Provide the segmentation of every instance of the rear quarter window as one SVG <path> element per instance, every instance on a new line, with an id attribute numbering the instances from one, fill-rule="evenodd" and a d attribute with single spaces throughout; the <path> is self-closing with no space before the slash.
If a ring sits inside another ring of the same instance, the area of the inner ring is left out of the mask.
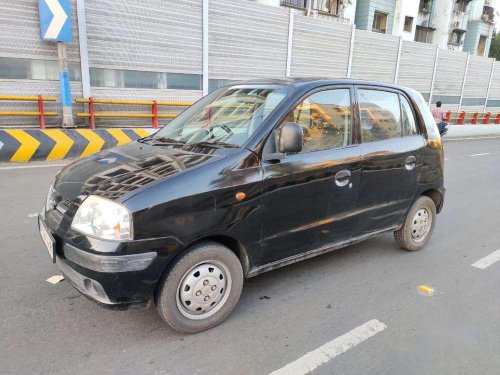
<path id="1" fill-rule="evenodd" d="M 403 130 L 400 101 L 398 93 L 373 89 L 358 89 L 358 96 L 360 112 L 361 136 L 363 143 L 399 138 L 403 135 Z"/>

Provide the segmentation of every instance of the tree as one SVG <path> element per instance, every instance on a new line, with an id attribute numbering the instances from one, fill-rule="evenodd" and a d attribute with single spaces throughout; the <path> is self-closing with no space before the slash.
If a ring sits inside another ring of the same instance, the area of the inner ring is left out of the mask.
<path id="1" fill-rule="evenodd" d="M 500 61 L 500 33 L 496 33 L 496 34 L 493 39 L 492 39 L 489 53 L 489 57 L 495 58 L 498 61 Z"/>

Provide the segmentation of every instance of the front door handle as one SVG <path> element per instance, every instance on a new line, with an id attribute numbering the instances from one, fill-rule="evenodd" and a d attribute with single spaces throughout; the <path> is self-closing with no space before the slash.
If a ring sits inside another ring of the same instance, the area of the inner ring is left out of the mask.
<path id="1" fill-rule="evenodd" d="M 341 170 L 335 174 L 334 181 L 335 179 L 335 184 L 340 187 L 343 187 L 349 184 L 351 176 L 351 172 L 348 170 Z"/>
<path id="2" fill-rule="evenodd" d="M 405 168 L 410 171 L 414 169 L 416 165 L 416 157 L 412 155 L 409 155 L 405 160 Z"/>

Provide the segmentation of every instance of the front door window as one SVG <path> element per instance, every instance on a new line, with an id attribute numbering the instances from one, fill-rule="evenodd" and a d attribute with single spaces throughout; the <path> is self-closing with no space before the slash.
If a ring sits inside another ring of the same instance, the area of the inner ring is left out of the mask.
<path id="1" fill-rule="evenodd" d="M 283 123 L 290 122 L 297 122 L 302 128 L 304 136 L 304 144 L 302 153 L 345 147 L 351 143 L 352 121 L 350 89 L 339 89 L 327 90 L 316 93 L 307 98 L 291 111 Z"/>

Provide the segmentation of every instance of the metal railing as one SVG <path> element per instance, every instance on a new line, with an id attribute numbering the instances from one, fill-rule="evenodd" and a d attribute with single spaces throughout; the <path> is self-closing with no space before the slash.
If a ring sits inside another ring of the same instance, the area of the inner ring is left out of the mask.
<path id="1" fill-rule="evenodd" d="M 45 116 L 57 116 L 57 112 L 50 111 L 45 113 L 44 108 L 44 102 L 56 102 L 58 98 L 52 97 L 43 97 L 42 95 L 34 96 L 26 96 L 4 95 L 0 95 L 0 101 L 8 101 L 31 102 L 38 102 L 38 111 L 0 111 L 0 116 L 30 116 L 39 118 L 39 124 L 41 129 L 45 129 Z"/>
<path id="2" fill-rule="evenodd" d="M 498 113 L 493 117 L 493 114 L 490 112 L 483 113 L 477 112 L 468 112 L 464 111 L 456 112 L 449 111 L 445 113 L 445 122 L 450 124 L 461 125 L 469 124 L 476 125 L 479 123 L 485 125 L 491 124 L 491 120 L 493 119 L 493 124 L 500 125 L 500 113 Z"/>
<path id="3" fill-rule="evenodd" d="M 193 104 L 190 102 L 160 102 L 155 100 L 151 101 L 137 100 L 122 100 L 96 99 L 92 97 L 86 99 L 75 99 L 75 103 L 81 103 L 88 104 L 88 112 L 80 112 L 76 113 L 76 117 L 82 117 L 89 118 L 90 127 L 95 130 L 95 118 L 152 118 L 152 128 L 159 128 L 159 118 L 174 118 L 178 115 L 170 113 L 158 113 L 158 107 L 162 106 L 169 107 L 187 107 Z M 151 113 L 108 112 L 96 112 L 95 104 L 122 105 L 128 105 L 151 106 Z"/>

